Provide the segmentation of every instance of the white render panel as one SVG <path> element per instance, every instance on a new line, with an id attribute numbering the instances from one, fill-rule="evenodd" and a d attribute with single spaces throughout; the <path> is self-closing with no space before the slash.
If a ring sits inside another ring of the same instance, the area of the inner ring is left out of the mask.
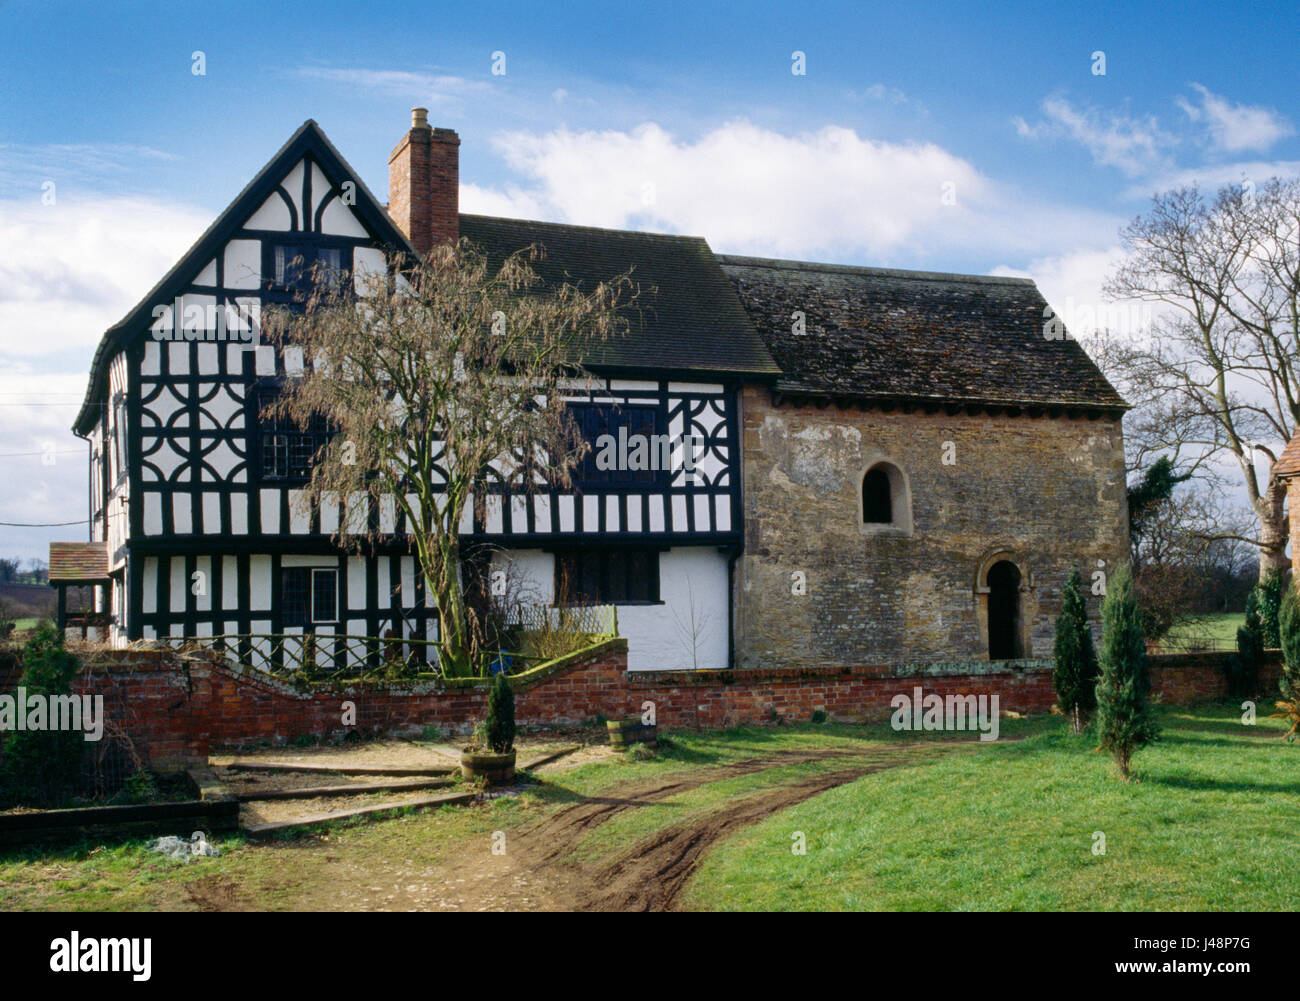
<path id="1" fill-rule="evenodd" d="M 206 612 L 212 609 L 211 603 L 213 586 L 211 556 L 200 556 L 195 558 L 195 573 L 200 575 L 197 580 L 191 582 L 192 590 L 197 589 L 195 596 L 196 610 Z"/>
<path id="2" fill-rule="evenodd" d="M 230 500 L 230 513 L 231 521 L 230 530 L 232 535 L 241 536 L 248 534 L 248 497 L 244 492 L 231 493 Z"/>
<path id="3" fill-rule="evenodd" d="M 716 514 L 715 519 L 715 529 L 720 532 L 726 532 L 731 530 L 731 514 L 730 497 L 726 495 L 720 495 L 715 497 Z"/>
<path id="4" fill-rule="evenodd" d="M 144 343 L 143 354 L 140 366 L 140 375 L 145 376 L 157 376 L 161 370 L 161 346 L 159 341 L 149 340 Z"/>
<path id="5" fill-rule="evenodd" d="M 328 203 L 321 216 L 321 231 L 326 234 L 354 237 L 365 237 L 369 234 L 350 208 L 343 203 L 340 198 L 335 197 Z"/>
<path id="6" fill-rule="evenodd" d="M 307 501 L 308 495 L 306 491 L 300 490 L 289 490 L 290 534 L 306 534 L 310 526 L 310 511 Z"/>
<path id="7" fill-rule="evenodd" d="M 213 287 L 217 285 L 216 268 L 216 260 L 212 258 L 203 268 L 193 280 L 192 284 L 202 286 Z"/>
<path id="8" fill-rule="evenodd" d="M 672 527 L 674 531 L 682 532 L 686 531 L 688 527 L 687 516 L 687 498 L 682 495 L 672 495 Z"/>
<path id="9" fill-rule="evenodd" d="M 369 274 L 387 274 L 387 268 L 383 253 L 379 248 L 366 247 L 356 247 L 353 254 L 354 288 L 358 294 L 363 294 L 366 290 Z M 333 206 L 326 210 L 326 217 L 328 217 Z M 326 222 L 323 217 L 322 223 Z"/>
<path id="10" fill-rule="evenodd" d="M 220 510 L 220 494 L 206 490 L 202 495 L 202 511 L 204 534 L 222 533 Z"/>
<path id="11" fill-rule="evenodd" d="M 663 495 L 656 494 L 648 497 L 649 519 L 649 530 L 656 533 L 665 531 L 664 502 Z"/>
<path id="12" fill-rule="evenodd" d="M 192 530 L 192 502 L 190 492 L 172 492 L 173 520 L 173 526 L 175 534 L 190 534 Z"/>
<path id="13" fill-rule="evenodd" d="M 259 288 L 261 281 L 261 240 L 231 240 L 226 245 L 224 251 L 224 267 L 223 286 L 228 289 L 246 290 Z M 275 201 L 280 202 L 279 198 L 275 195 Z"/>
<path id="14" fill-rule="evenodd" d="M 727 613 L 728 601 L 727 557 L 712 547 L 676 547 L 660 555 L 660 605 L 618 606 L 618 617 L 621 634 L 628 639 L 628 670 L 718 669 L 726 668 L 728 661 Z M 691 616 L 692 605 L 696 614 L 692 640 Z"/>
<path id="15" fill-rule="evenodd" d="M 160 535 L 163 529 L 162 516 L 162 502 L 161 495 L 156 492 L 145 492 L 143 496 L 144 505 L 143 516 L 143 530 L 146 535 Z"/>
<path id="16" fill-rule="evenodd" d="M 291 218 L 288 207 L 277 192 L 272 192 L 257 210 L 250 216 L 245 224 L 246 229 L 285 231 L 289 230 L 291 225 Z"/>
<path id="17" fill-rule="evenodd" d="M 561 532 L 571 532 L 575 530 L 576 524 L 576 498 L 572 495 L 565 494 L 558 497 L 559 528 Z"/>
<path id="18" fill-rule="evenodd" d="M 249 561 L 250 609 L 257 611 L 269 611 L 272 606 L 272 588 L 271 557 L 267 555 L 252 555 Z M 265 628 L 259 629 L 254 625 L 253 632 L 271 633 L 270 622 L 266 621 Z"/>
<path id="19" fill-rule="evenodd" d="M 347 561 L 347 572 L 348 608 L 354 610 L 363 610 L 367 609 L 366 596 L 366 559 L 359 557 L 349 557 Z M 364 634 L 364 626 L 361 633 Z"/>
<path id="20" fill-rule="evenodd" d="M 146 557 L 144 561 L 142 580 L 143 595 L 142 612 L 146 614 L 151 614 L 157 612 L 157 604 L 156 599 L 157 591 L 158 559 L 154 557 Z"/>
<path id="21" fill-rule="evenodd" d="M 264 534 L 280 534 L 280 516 L 279 491 L 275 489 L 261 489 L 259 495 L 261 518 L 261 529 Z"/>
<path id="22" fill-rule="evenodd" d="M 223 556 L 222 561 L 222 589 L 224 610 L 238 610 L 238 562 L 235 556 Z M 238 628 L 227 630 L 233 632 L 238 632 Z"/>
<path id="23" fill-rule="evenodd" d="M 168 611 L 175 613 L 184 611 L 186 607 L 186 589 L 188 584 L 185 574 L 185 561 L 183 557 L 171 557 L 170 562 L 170 582 L 169 605 Z"/>

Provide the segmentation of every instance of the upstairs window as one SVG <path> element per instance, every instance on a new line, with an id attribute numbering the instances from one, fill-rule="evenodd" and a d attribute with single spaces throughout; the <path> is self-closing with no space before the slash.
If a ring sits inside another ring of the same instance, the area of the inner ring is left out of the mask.
<path id="1" fill-rule="evenodd" d="M 576 486 L 585 487 L 654 485 L 671 466 L 667 435 L 661 432 L 658 407 L 645 405 L 572 404 L 569 408 L 584 439 L 591 447 L 572 474 Z"/>
<path id="2" fill-rule="evenodd" d="M 866 534 L 897 534 L 912 535 L 912 515 L 910 489 L 907 477 L 899 467 L 888 461 L 878 461 L 869 467 L 862 476 L 860 498 L 860 531 Z"/>
<path id="3" fill-rule="evenodd" d="M 338 570 L 331 568 L 303 568 L 295 567 L 282 570 L 282 598 L 281 611 L 283 626 L 288 627 L 299 627 L 315 624 L 327 624 L 338 622 Z"/>
<path id="4" fill-rule="evenodd" d="M 657 550 L 636 548 L 594 548 L 557 553 L 555 561 L 556 570 L 555 591 L 557 603 L 582 603 L 615 604 L 659 602 L 659 554 Z"/>
<path id="5" fill-rule="evenodd" d="M 275 390 L 263 390 L 255 395 L 260 432 L 261 476 L 263 480 L 305 482 L 310 478 L 312 469 L 318 455 L 337 431 L 323 416 L 315 415 L 304 428 L 281 416 L 262 417 L 266 408 L 273 403 L 277 395 Z"/>
<path id="6" fill-rule="evenodd" d="M 346 260 L 344 248 L 324 246 L 307 243 L 277 243 L 272 246 L 269 263 L 273 287 L 297 291 L 307 291 L 312 285 L 313 279 L 334 288 L 341 283 L 343 271 L 350 261 Z"/>

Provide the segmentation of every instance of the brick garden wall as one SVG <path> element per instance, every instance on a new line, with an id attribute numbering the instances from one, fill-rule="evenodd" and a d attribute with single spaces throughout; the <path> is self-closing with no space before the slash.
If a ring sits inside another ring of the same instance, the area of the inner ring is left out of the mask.
<path id="1" fill-rule="evenodd" d="M 486 687 L 475 683 L 450 687 L 435 681 L 305 690 L 275 678 L 208 659 L 179 659 L 168 651 L 96 651 L 78 680 L 78 690 L 104 695 L 108 724 L 121 726 L 157 769 L 204 757 L 213 749 L 281 743 L 303 735 L 341 736 L 354 729 L 366 734 L 411 732 L 429 726 L 465 731 L 485 715 Z M 626 672 L 626 640 L 614 640 L 565 664 L 521 680 L 516 687 L 516 716 L 521 724 L 577 723 L 639 714 L 643 701 L 654 701 L 660 726 L 713 728 L 774 720 L 806 721 L 819 709 L 835 720 L 881 723 L 889 718 L 892 696 L 921 687 L 926 694 L 998 695 L 1000 709 L 1031 713 L 1047 711 L 1054 701 L 1049 661 L 1030 661 L 993 664 L 944 664 L 836 669 L 756 669 L 692 672 Z M 1223 665 L 1229 654 L 1151 656 L 1149 662 L 1153 688 L 1170 704 L 1190 704 L 1225 696 Z M 1279 669 L 1275 652 L 1262 674 L 1260 688 L 1267 701 L 1276 691 Z M 0 692 L 17 686 L 17 665 L 0 657 Z M 356 705 L 356 727 L 342 725 L 344 701 Z"/>

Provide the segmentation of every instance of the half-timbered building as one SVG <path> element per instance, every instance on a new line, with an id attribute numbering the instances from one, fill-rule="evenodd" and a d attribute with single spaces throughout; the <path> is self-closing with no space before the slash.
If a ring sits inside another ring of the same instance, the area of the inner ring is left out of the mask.
<path id="1" fill-rule="evenodd" d="M 390 207 L 379 203 L 314 122 L 306 122 L 137 307 L 105 335 L 94 358 L 89 390 L 74 427 L 91 448 L 91 539 L 107 548 L 109 583 L 101 600 L 114 639 L 315 634 L 428 639 L 437 618 L 408 544 L 400 511 L 379 510 L 387 541 L 364 554 L 341 552 L 331 538 L 339 525 L 340 505 L 303 503 L 312 458 L 331 433 L 327 427 L 288 425 L 261 417 L 280 383 L 302 369 L 302 350 L 263 342 L 257 326 L 263 307 L 293 300 L 307 266 L 356 276 L 385 267 L 385 252 L 423 253 L 437 240 L 466 236 L 496 260 L 535 243 L 546 247 L 537 269 L 543 280 L 591 285 L 631 270 L 643 294 L 632 329 L 585 360 L 595 379 L 569 398 L 577 420 L 593 437 L 635 434 L 694 442 L 693 467 L 679 455 L 650 469 L 606 469 L 589 457 L 570 491 L 513 495 L 501 484 L 490 485 L 484 521 L 464 526 L 466 534 L 491 545 L 542 601 L 553 600 L 556 580 L 567 580 L 575 596 L 614 605 L 635 666 L 726 666 L 730 654 L 729 577 L 742 540 L 736 393 L 745 379 L 775 375 L 776 368 L 703 239 L 611 231 L 455 213 L 455 134 L 429 129 L 421 116 L 393 154 Z M 432 166 L 454 175 L 442 191 L 453 207 L 431 198 L 430 148 L 453 157 Z"/>
<path id="2" fill-rule="evenodd" d="M 262 308 L 299 294 L 305 266 L 361 281 L 393 250 L 414 255 L 465 236 L 495 260 L 534 244 L 546 248 L 536 267 L 544 283 L 592 285 L 630 271 L 642 294 L 626 335 L 597 346 L 583 360 L 596 379 L 568 400 L 587 437 L 641 435 L 694 440 L 694 469 L 678 458 L 649 468 L 608 468 L 588 456 L 569 490 L 520 495 L 490 483 L 482 522 L 467 513 L 463 535 L 493 546 L 496 563 L 529 582 L 536 599 L 554 601 L 560 580 L 579 596 L 615 606 L 633 669 L 1020 658 L 1046 654 L 1062 582 L 1071 565 L 1112 569 L 1128 557 L 1120 399 L 1078 345 L 1044 322 L 1052 315 L 1031 281 L 716 257 L 702 239 L 460 214 L 458 138 L 417 111 L 390 158 L 389 203 L 380 203 L 313 121 L 303 125 L 147 296 L 102 338 L 74 430 L 90 444 L 90 543 L 102 611 L 114 641 L 174 637 L 322 635 L 429 639 L 438 624 L 397 510 L 380 508 L 384 541 L 364 552 L 342 552 L 333 540 L 341 505 L 302 503 L 312 459 L 331 431 L 265 420 L 264 405 L 304 365 L 301 349 L 265 343 L 258 328 Z"/>

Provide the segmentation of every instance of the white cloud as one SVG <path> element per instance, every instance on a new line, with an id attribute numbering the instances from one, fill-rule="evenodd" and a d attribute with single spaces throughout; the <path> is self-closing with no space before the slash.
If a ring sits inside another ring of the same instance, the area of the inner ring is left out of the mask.
<path id="1" fill-rule="evenodd" d="M 1248 180 L 1252 181 L 1258 186 L 1265 180 L 1275 177 L 1291 177 L 1300 175 L 1300 160 L 1253 160 L 1200 166 L 1171 171 L 1154 176 L 1138 184 L 1131 185 L 1121 193 L 1121 197 L 1128 199 L 1147 199 L 1155 193 L 1195 184 L 1204 191 L 1211 192 L 1226 184 L 1240 184 Z"/>
<path id="2" fill-rule="evenodd" d="M 423 101 L 433 106 L 440 106 L 468 93 L 489 89 L 486 83 L 454 75 L 412 71 L 317 67 L 304 66 L 297 69 L 297 74 L 307 78 L 343 84 L 354 88 Z"/>
<path id="3" fill-rule="evenodd" d="M 58 196 L 54 205 L 42 205 L 38 200 L 0 201 L 0 328 L 6 335 L 0 342 L 0 475 L 8 485 L 0 499 L 0 521 L 30 523 L 72 520 L 86 514 L 85 447 L 69 430 L 86 388 L 93 351 L 107 327 L 119 321 L 179 258 L 211 221 L 209 212 L 138 198 L 82 198 Z M 84 539 L 83 527 L 47 529 L 0 528 L 0 554 L 45 557 L 48 539 Z"/>
<path id="4" fill-rule="evenodd" d="M 1066 137 L 1085 147 L 1096 163 L 1117 168 L 1129 174 L 1139 174 L 1163 167 L 1167 164 L 1168 151 L 1178 143 L 1177 137 L 1161 129 L 1153 116 L 1134 116 L 1091 108 L 1077 108 L 1062 97 L 1049 97 L 1040 104 L 1047 119 L 1032 125 L 1019 115 L 1011 119 L 1019 136 L 1032 139 Z"/>
<path id="5" fill-rule="evenodd" d="M 862 138 L 850 129 L 832 126 L 799 135 L 784 135 L 740 120 L 717 127 L 692 141 L 679 140 L 656 123 L 646 123 L 630 131 L 554 131 L 542 134 L 515 132 L 499 135 L 493 144 L 525 181 L 499 190 L 463 187 L 462 204 L 466 211 L 602 226 L 702 235 L 720 252 L 849 259 L 871 263 L 956 257 L 962 254 L 1040 253 L 1055 244 L 1064 224 L 1073 235 L 1113 234 L 1118 221 L 1099 213 L 1034 207 L 979 172 L 970 162 L 930 142 L 899 144 Z M 956 204 L 944 204 L 944 190 L 952 191 Z"/>
<path id="6" fill-rule="evenodd" d="M 1192 88 L 1200 94 L 1199 107 L 1181 97 L 1175 100 L 1191 121 L 1205 124 L 1213 147 L 1226 152 L 1266 151 L 1280 139 L 1293 133 L 1294 129 L 1288 121 L 1275 110 L 1259 106 L 1236 104 L 1197 83 L 1191 83 Z"/>
<path id="7" fill-rule="evenodd" d="M 1122 336 L 1138 336 L 1150 323 L 1152 312 L 1148 304 L 1128 301 L 1112 302 L 1103 295 L 1102 288 L 1107 278 L 1124 258 L 1124 251 L 1118 244 L 1102 248 L 1086 248 L 1034 258 L 1024 269 L 998 265 L 989 272 L 995 275 L 1032 278 L 1053 310 L 1062 318 L 1071 336 L 1083 337 L 1105 329 Z"/>
<path id="8" fill-rule="evenodd" d="M 141 198 L 82 198 L 60 196 L 52 206 L 33 199 L 0 202 L 0 328 L 11 334 L 0 341 L 0 365 L 21 356 L 38 357 L 69 349 L 92 350 L 105 329 L 115 323 L 154 285 L 211 222 L 208 212 Z"/>

